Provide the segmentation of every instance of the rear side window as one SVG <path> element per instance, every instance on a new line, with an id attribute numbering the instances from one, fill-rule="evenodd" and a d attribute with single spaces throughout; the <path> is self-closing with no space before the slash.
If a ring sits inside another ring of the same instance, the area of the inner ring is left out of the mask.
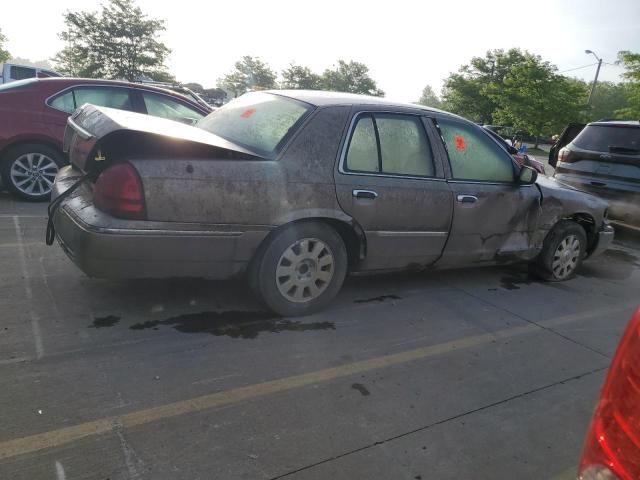
<path id="1" fill-rule="evenodd" d="M 420 118 L 415 116 L 391 114 L 370 114 L 359 117 L 350 140 L 346 156 L 346 169 L 353 172 L 380 173 L 413 176 L 421 176 L 430 177 L 434 175 L 434 166 L 432 154 L 425 131 Z"/>
<path id="2" fill-rule="evenodd" d="M 199 112 L 167 96 L 148 92 L 142 92 L 143 99 L 148 114 L 159 117 L 190 124 L 194 124 L 204 116 Z"/>
<path id="3" fill-rule="evenodd" d="M 81 87 L 73 90 L 75 98 L 75 104 L 76 108 L 86 103 L 111 108 L 126 110 L 133 110 L 130 99 L 128 89 L 124 88 L 102 87 Z"/>
<path id="4" fill-rule="evenodd" d="M 573 140 L 573 144 L 582 149 L 603 152 L 625 153 L 625 150 L 632 154 L 640 154 L 640 128 L 636 127 L 606 126 L 604 125 L 589 125 Z"/>
<path id="5" fill-rule="evenodd" d="M 512 157 L 505 151 L 487 134 L 472 125 L 446 119 L 439 119 L 438 124 L 447 148 L 449 158 L 453 176 L 456 179 L 464 180 L 498 182 L 514 182 L 514 169 Z"/>
<path id="6" fill-rule="evenodd" d="M 312 108 L 306 104 L 293 99 L 271 94 L 255 92 L 243 95 L 210 114 L 200 122 L 198 126 L 225 139 L 255 151 L 269 155 L 275 154 L 284 144 L 289 135 L 293 133 L 300 124 L 303 118 Z"/>
<path id="7" fill-rule="evenodd" d="M 129 95 L 129 90 L 125 88 L 101 87 L 77 87 L 53 98 L 47 103 L 52 107 L 65 112 L 70 113 L 85 103 L 89 103 L 94 105 L 132 111 L 134 110 L 131 103 Z"/>
<path id="8" fill-rule="evenodd" d="M 20 80 L 32 78 L 36 77 L 36 69 L 27 67 L 15 66 L 10 66 L 10 77 L 15 80 Z"/>

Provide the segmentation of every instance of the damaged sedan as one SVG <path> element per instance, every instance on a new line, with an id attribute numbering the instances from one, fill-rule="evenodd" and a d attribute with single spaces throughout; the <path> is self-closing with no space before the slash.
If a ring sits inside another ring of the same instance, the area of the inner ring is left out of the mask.
<path id="1" fill-rule="evenodd" d="M 607 204 L 598 198 L 538 175 L 534 169 L 518 165 L 507 151 L 478 126 L 455 115 L 417 105 L 392 103 L 384 99 L 339 93 L 304 91 L 267 91 L 246 94 L 214 112 L 194 126 L 85 104 L 69 120 L 64 142 L 71 164 L 60 171 L 54 184 L 47 238 L 50 244 L 56 239 L 75 264 L 90 277 L 128 278 L 204 277 L 222 279 L 245 275 L 253 291 L 271 310 L 282 315 L 305 315 L 322 309 L 336 296 L 347 274 L 409 269 L 427 269 L 528 262 L 542 278 L 555 282 L 571 278 L 584 259 L 606 249 L 613 239 L 613 229 L 607 224 Z"/>

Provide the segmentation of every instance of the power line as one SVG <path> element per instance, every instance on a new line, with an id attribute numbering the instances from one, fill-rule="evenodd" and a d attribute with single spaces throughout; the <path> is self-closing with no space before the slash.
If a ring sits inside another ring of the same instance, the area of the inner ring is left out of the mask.
<path id="1" fill-rule="evenodd" d="M 585 68 L 590 67 L 597 65 L 597 63 L 593 63 L 593 64 L 586 65 L 579 67 L 573 68 L 558 72 L 559 73 L 563 73 L 568 72 Z"/>

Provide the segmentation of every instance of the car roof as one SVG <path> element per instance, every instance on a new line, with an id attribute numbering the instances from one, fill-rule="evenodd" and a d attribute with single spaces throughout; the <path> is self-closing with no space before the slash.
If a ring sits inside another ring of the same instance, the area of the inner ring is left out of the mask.
<path id="1" fill-rule="evenodd" d="M 434 108 L 428 107 L 418 104 L 403 102 L 397 102 L 381 97 L 330 91 L 304 90 L 266 90 L 263 92 L 296 99 L 315 106 L 359 105 L 373 105 L 407 109 L 421 110 L 427 112 L 435 112 L 453 116 L 457 115 Z"/>
<path id="2" fill-rule="evenodd" d="M 195 105 L 202 109 L 204 108 L 188 97 L 176 91 L 155 86 L 147 85 L 141 83 L 131 82 L 120 80 L 114 80 L 98 79 L 74 77 L 49 77 L 47 78 L 33 78 L 35 82 L 46 84 L 59 84 L 61 88 L 74 86 L 75 85 L 108 85 L 118 86 L 141 89 L 175 96 L 193 105 Z"/>
<path id="3" fill-rule="evenodd" d="M 592 122 L 588 125 L 607 126 L 619 126 L 623 127 L 627 126 L 636 127 L 640 127 L 640 120 L 614 120 L 610 121 L 602 121 Z"/>

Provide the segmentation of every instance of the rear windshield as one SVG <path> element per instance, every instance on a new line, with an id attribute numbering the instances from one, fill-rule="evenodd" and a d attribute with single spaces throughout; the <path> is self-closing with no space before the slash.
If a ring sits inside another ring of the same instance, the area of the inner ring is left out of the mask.
<path id="1" fill-rule="evenodd" d="M 640 128 L 636 127 L 607 126 L 603 125 L 589 125 L 574 139 L 573 144 L 582 149 L 602 152 L 619 151 L 623 152 L 627 149 L 631 154 L 640 150 Z"/>
<path id="2" fill-rule="evenodd" d="M 35 78 L 31 78 L 29 79 L 15 81 L 0 85 L 0 92 L 15 90 L 26 88 L 35 84 L 39 81 Z"/>
<path id="3" fill-rule="evenodd" d="M 259 153 L 271 156 L 277 153 L 290 135 L 296 130 L 303 118 L 310 110 L 310 106 L 299 101 L 276 95 L 256 92 L 246 94 L 232 101 L 215 111 L 199 122 L 198 126 L 227 140 Z"/>

